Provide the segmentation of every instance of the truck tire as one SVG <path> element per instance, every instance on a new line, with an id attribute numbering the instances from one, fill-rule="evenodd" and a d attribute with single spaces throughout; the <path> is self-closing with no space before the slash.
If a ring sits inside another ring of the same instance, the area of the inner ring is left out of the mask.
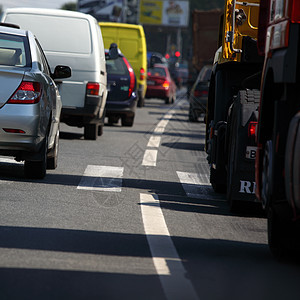
<path id="1" fill-rule="evenodd" d="M 300 113 L 297 113 L 290 122 L 289 127 L 287 140 L 285 154 L 285 188 L 287 200 L 290 206 L 295 208 L 299 213 L 300 211 L 300 151 Z"/>
<path id="2" fill-rule="evenodd" d="M 98 126 L 100 125 L 96 124 L 88 124 L 84 126 L 84 139 L 89 140 L 96 140 L 98 135 Z"/>
<path id="3" fill-rule="evenodd" d="M 236 175 L 236 165 L 237 161 L 236 154 L 236 142 L 237 130 L 236 121 L 234 121 L 230 128 L 229 145 L 229 150 L 227 168 L 227 193 L 226 195 L 230 210 L 232 212 L 236 211 L 237 207 L 237 201 L 234 200 L 232 196 L 233 190 L 233 184 L 234 178 Z"/>
<path id="4" fill-rule="evenodd" d="M 251 184 L 255 181 L 255 161 L 247 161 L 246 156 L 246 145 L 248 145 L 248 125 L 250 121 L 256 121 L 260 95 L 259 90 L 250 90 L 241 90 L 235 98 L 230 110 L 230 115 L 228 116 L 227 127 L 227 175 L 227 199 L 231 211 L 236 211 L 240 203 L 240 200 L 251 201 L 255 201 L 255 196 L 253 190 L 253 186 L 247 189 L 250 194 L 246 192 L 246 188 L 241 194 L 241 184 L 242 180 Z"/>
<path id="5" fill-rule="evenodd" d="M 214 192 L 222 194 L 226 193 L 226 186 L 225 184 L 214 181 L 212 182 L 211 183 L 212 187 L 214 191 Z M 210 178 L 212 178 L 217 177 L 216 172 L 217 174 L 216 170 L 211 167 L 210 168 Z"/>
<path id="6" fill-rule="evenodd" d="M 268 242 L 269 248 L 271 252 L 274 257 L 275 258 L 279 260 L 285 256 L 286 252 L 284 240 L 284 235 L 286 231 L 285 228 L 285 223 L 281 222 L 279 217 L 275 210 L 272 206 L 269 206 L 267 212 L 267 218 Z"/>

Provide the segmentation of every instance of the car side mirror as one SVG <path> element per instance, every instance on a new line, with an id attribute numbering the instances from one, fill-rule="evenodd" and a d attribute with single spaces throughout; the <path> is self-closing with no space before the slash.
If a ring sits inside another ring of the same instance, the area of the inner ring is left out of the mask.
<path id="1" fill-rule="evenodd" d="M 61 65 L 59 65 L 55 67 L 54 72 L 52 75 L 53 80 L 54 79 L 58 79 L 67 78 L 71 77 L 72 74 L 71 69 L 70 67 Z"/>
<path id="2" fill-rule="evenodd" d="M 117 59 L 119 55 L 118 48 L 117 44 L 116 43 L 112 43 L 110 46 L 109 51 L 109 59 L 113 59 L 113 60 Z"/>

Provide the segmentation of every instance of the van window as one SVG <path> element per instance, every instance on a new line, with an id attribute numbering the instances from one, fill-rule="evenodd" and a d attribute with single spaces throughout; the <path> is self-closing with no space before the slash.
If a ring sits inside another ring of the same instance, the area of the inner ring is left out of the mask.
<path id="1" fill-rule="evenodd" d="M 90 29 L 88 21 L 85 19 L 66 17 L 43 15 L 34 15 L 13 13 L 15 14 L 8 14 L 6 18 L 5 22 L 18 24 L 23 29 L 32 31 L 36 35 L 40 42 L 44 51 L 70 53 L 87 54 L 91 53 L 91 40 Z"/>

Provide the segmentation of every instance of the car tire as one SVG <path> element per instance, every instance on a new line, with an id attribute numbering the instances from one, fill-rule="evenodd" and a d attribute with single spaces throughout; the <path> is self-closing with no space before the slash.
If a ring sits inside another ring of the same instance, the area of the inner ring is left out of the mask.
<path id="1" fill-rule="evenodd" d="M 137 107 L 144 107 L 145 102 L 145 98 L 143 97 L 141 92 L 138 92 L 138 98 Z"/>
<path id="2" fill-rule="evenodd" d="M 96 124 L 88 124 L 84 126 L 84 139 L 89 140 L 96 140 L 98 135 L 98 126 L 100 125 Z"/>
<path id="3" fill-rule="evenodd" d="M 134 122 L 134 116 L 130 116 L 132 117 L 122 117 L 121 122 L 122 126 L 127 127 L 132 127 Z"/>
<path id="4" fill-rule="evenodd" d="M 42 179 L 46 176 L 47 162 L 48 140 L 48 137 L 46 136 L 40 150 L 41 154 L 41 161 L 35 161 L 25 160 L 24 167 L 24 173 L 26 178 L 37 179 Z"/>
<path id="5" fill-rule="evenodd" d="M 98 128 L 98 136 L 102 136 L 103 134 L 103 125 L 99 125 Z"/>
<path id="6" fill-rule="evenodd" d="M 167 97 L 165 100 L 165 104 L 171 104 L 172 100 L 171 96 Z"/>
<path id="7" fill-rule="evenodd" d="M 56 134 L 53 148 L 52 148 L 48 154 L 47 163 L 47 169 L 49 169 L 53 170 L 57 168 L 58 161 L 58 157 L 59 141 L 59 129 Z"/>
<path id="8" fill-rule="evenodd" d="M 192 122 L 198 122 L 198 116 L 197 111 L 196 113 L 190 105 L 189 112 L 189 121 Z"/>

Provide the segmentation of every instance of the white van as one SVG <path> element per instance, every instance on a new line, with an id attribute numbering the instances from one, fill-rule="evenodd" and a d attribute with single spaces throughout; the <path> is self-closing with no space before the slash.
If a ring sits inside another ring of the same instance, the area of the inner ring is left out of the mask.
<path id="1" fill-rule="evenodd" d="M 51 70 L 57 65 L 67 65 L 71 67 L 72 71 L 71 77 L 58 83 L 60 93 L 62 100 L 62 110 L 61 121 L 71 126 L 84 127 L 84 135 L 85 139 L 95 140 L 97 136 L 102 134 L 105 114 L 105 107 L 107 95 L 107 78 L 105 60 L 105 54 L 101 30 L 95 18 L 89 15 L 83 13 L 56 9 L 12 8 L 6 10 L 2 17 L 2 22 L 17 24 L 23 29 L 31 30 L 38 38 L 50 64 Z"/>

